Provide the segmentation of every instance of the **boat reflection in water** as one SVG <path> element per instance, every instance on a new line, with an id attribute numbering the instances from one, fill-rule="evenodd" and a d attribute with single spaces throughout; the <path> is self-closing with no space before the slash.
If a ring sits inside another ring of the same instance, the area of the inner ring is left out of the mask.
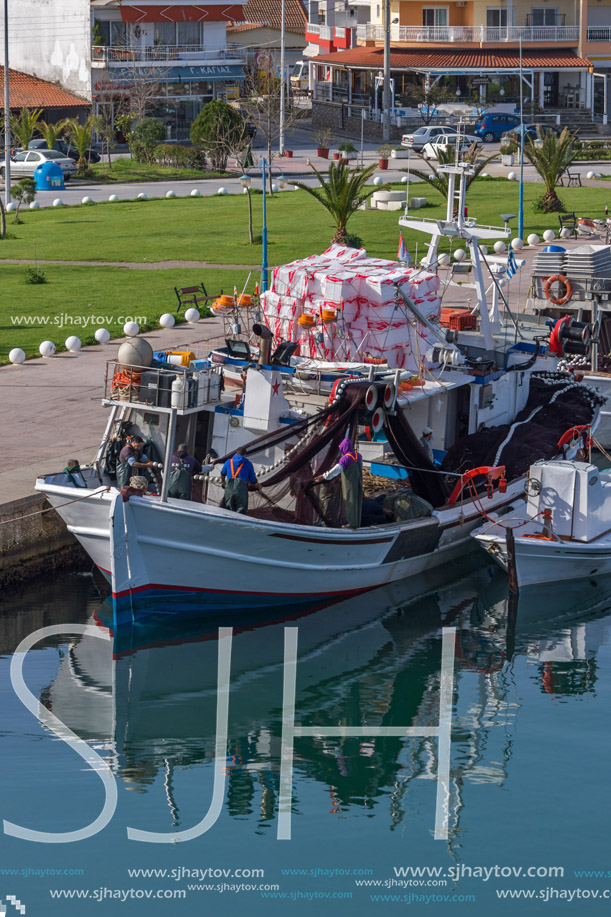
<path id="1" fill-rule="evenodd" d="M 513 741 L 506 728 L 521 712 L 511 671 L 521 656 L 535 666 L 541 695 L 587 694 L 596 688 L 598 648 L 608 639 L 611 580 L 564 585 L 560 592 L 530 590 L 517 604 L 509 606 L 505 576 L 499 571 L 483 568 L 448 587 L 415 600 L 413 579 L 294 619 L 253 622 L 252 613 L 234 617 L 227 759 L 226 806 L 230 815 L 243 816 L 259 811 L 260 823 L 277 819 L 282 725 L 283 647 L 285 626 L 299 626 L 299 652 L 297 668 L 296 721 L 305 726 L 436 726 L 439 718 L 441 627 L 456 626 L 454 702 L 452 729 L 450 843 L 457 838 L 466 782 L 505 784 Z M 42 695 L 55 714 L 82 738 L 107 745 L 115 774 L 128 787 L 144 791 L 158 780 L 170 808 L 159 831 L 179 830 L 195 823 L 192 810 L 183 813 L 175 795 L 184 770 L 213 762 L 215 750 L 218 621 L 183 620 L 169 628 L 162 615 L 151 623 L 114 636 L 114 646 L 87 636 L 73 640 L 54 681 Z M 323 786 L 318 814 L 336 812 L 386 805 L 389 827 L 399 826 L 405 818 L 410 788 L 419 777 L 434 782 L 437 772 L 437 740 L 432 738 L 313 737 L 295 739 L 294 798 L 299 809 L 301 780 Z M 98 627 L 113 608 L 103 605 L 94 616 Z M 431 787 L 431 828 L 435 795 Z"/>

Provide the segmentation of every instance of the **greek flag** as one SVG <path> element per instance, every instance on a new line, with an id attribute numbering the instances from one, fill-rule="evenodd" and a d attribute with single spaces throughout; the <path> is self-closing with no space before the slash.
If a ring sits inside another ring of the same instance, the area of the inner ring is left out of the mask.
<path id="1" fill-rule="evenodd" d="M 398 261 L 403 262 L 410 264 L 412 263 L 412 259 L 410 254 L 407 248 L 404 243 L 402 233 L 400 233 L 400 236 L 398 252 Z"/>
<path id="2" fill-rule="evenodd" d="M 518 272 L 519 268 L 518 264 L 517 264 L 513 250 L 511 248 L 507 261 L 507 278 L 510 279 Z"/>

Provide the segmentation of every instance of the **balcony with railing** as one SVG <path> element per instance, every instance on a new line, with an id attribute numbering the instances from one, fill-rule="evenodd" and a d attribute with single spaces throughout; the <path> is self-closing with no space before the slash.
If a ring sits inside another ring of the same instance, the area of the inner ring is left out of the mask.
<path id="1" fill-rule="evenodd" d="M 607 26 L 588 26 L 587 31 L 587 42 L 607 42 L 611 41 L 611 27 Z"/>
<path id="2" fill-rule="evenodd" d="M 533 42 L 565 42 L 577 44 L 579 41 L 580 29 L 579 25 L 571 26 L 507 26 L 499 27 L 477 26 L 411 26 L 391 25 L 390 36 L 392 42 L 476 43 Z M 356 35 L 358 41 L 384 41 L 384 26 L 365 24 L 357 26 Z"/>
<path id="3" fill-rule="evenodd" d="M 216 62 L 223 60 L 242 62 L 246 61 L 246 49 L 239 47 L 225 48 L 213 50 L 201 45 L 153 45 L 141 47 L 130 47 L 92 46 L 92 62 L 103 66 L 118 64 L 125 66 L 125 64 L 152 65 L 180 61 L 186 64 L 196 63 Z"/>

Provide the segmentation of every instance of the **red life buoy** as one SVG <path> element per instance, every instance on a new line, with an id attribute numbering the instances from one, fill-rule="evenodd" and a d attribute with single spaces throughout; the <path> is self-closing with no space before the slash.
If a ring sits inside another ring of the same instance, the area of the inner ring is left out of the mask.
<path id="1" fill-rule="evenodd" d="M 547 299 L 554 305 L 563 305 L 571 299 L 573 290 L 570 280 L 564 275 L 559 274 L 548 277 L 544 285 L 544 293 Z M 555 297 L 551 295 L 551 285 L 556 282 L 563 284 L 565 289 L 565 293 L 563 296 Z"/>

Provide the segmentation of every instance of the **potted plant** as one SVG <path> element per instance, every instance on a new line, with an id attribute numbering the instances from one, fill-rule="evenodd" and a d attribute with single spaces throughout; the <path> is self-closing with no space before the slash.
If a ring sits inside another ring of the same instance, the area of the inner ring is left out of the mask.
<path id="1" fill-rule="evenodd" d="M 317 132 L 314 136 L 314 141 L 317 147 L 317 156 L 321 158 L 327 159 L 329 154 L 329 149 L 334 140 L 334 134 L 328 129 Z"/>
<path id="2" fill-rule="evenodd" d="M 347 164 L 351 159 L 356 159 L 357 155 L 357 151 L 354 145 L 351 141 L 346 141 L 341 143 L 338 147 L 340 161 L 341 161 Z"/>
<path id="3" fill-rule="evenodd" d="M 285 149 L 284 152 L 284 156 L 287 158 L 292 158 L 293 156 L 293 150 Z"/>
<path id="4" fill-rule="evenodd" d="M 517 151 L 517 144 L 512 141 L 508 142 L 504 142 L 500 148 L 502 166 L 514 166 L 514 155 Z"/>
<path id="5" fill-rule="evenodd" d="M 389 158 L 391 151 L 391 147 L 387 145 L 381 145 L 377 150 L 378 155 L 379 159 L 378 165 L 380 170 L 386 170 L 388 167 Z"/>

